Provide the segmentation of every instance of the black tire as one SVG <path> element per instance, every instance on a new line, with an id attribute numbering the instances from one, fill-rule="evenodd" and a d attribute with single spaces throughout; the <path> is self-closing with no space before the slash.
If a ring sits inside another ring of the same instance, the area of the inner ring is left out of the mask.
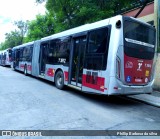
<path id="1" fill-rule="evenodd" d="M 24 73 L 26 77 L 27 75 L 27 65 L 25 65 L 24 68 Z"/>
<path id="2" fill-rule="evenodd" d="M 64 75 L 62 71 L 58 71 L 55 76 L 55 84 L 57 88 L 62 90 L 64 87 Z"/>

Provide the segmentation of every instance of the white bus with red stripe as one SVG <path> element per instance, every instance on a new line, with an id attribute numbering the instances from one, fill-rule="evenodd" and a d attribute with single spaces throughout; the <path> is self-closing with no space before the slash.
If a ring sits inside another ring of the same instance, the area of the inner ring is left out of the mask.
<path id="1" fill-rule="evenodd" d="M 10 48 L 0 51 L 0 65 L 5 66 L 11 66 L 11 62 L 12 50 L 13 49 Z"/>
<path id="2" fill-rule="evenodd" d="M 31 70 L 32 58 L 33 48 L 34 42 L 28 42 L 30 43 L 23 44 L 19 46 L 14 47 L 12 50 L 12 68 L 14 68 L 16 70 L 23 71 L 25 75 L 27 74 L 31 74 Z"/>
<path id="3" fill-rule="evenodd" d="M 23 71 L 26 74 L 31 74 L 31 75 L 55 82 L 56 88 L 62 89 L 66 85 L 85 92 L 109 95 L 120 95 L 144 93 L 148 93 L 152 92 L 152 86 L 154 79 L 155 56 L 156 50 L 156 43 L 155 28 L 148 24 L 142 22 L 130 17 L 124 17 L 120 15 L 90 24 L 88 24 L 46 37 L 40 40 L 19 46 L 13 48 L 13 68 Z M 30 48 L 30 59 L 27 61 L 23 59 L 23 51 L 21 56 L 19 56 L 19 60 L 17 60 L 18 52 L 21 49 L 25 49 Z"/>

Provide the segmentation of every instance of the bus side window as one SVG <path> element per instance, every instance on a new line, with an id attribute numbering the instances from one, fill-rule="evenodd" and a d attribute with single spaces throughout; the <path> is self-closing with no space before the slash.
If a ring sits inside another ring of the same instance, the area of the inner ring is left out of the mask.
<path id="1" fill-rule="evenodd" d="M 88 39 L 88 44 L 86 53 L 85 68 L 95 70 L 104 70 L 106 69 L 108 53 L 109 41 L 109 27 L 102 27 L 104 28 L 100 28 L 89 32 Z"/>
<path id="2" fill-rule="evenodd" d="M 69 58 L 70 50 L 70 46 L 71 42 L 70 44 L 70 39 L 66 38 L 64 39 L 62 39 L 59 46 L 59 50 L 57 51 L 58 55 L 58 62 L 62 64 L 69 64 Z"/>
<path id="3" fill-rule="evenodd" d="M 108 32 L 108 28 L 100 28 L 102 29 L 98 29 L 90 32 L 89 35 L 88 51 L 88 53 L 105 53 L 106 49 L 106 44 Z"/>
<path id="4" fill-rule="evenodd" d="M 33 46 L 31 46 L 29 50 L 28 61 L 31 62 L 32 58 L 33 50 Z"/>
<path id="5" fill-rule="evenodd" d="M 50 41 L 50 45 L 48 51 L 48 60 L 49 64 L 68 64 L 69 62 L 70 45 L 70 39 L 67 38 L 62 40 L 61 39 L 53 40 Z"/>
<path id="6" fill-rule="evenodd" d="M 12 61 L 15 61 L 15 50 L 13 50 L 11 54 Z"/>
<path id="7" fill-rule="evenodd" d="M 23 55 L 24 49 L 25 48 L 20 48 L 19 51 L 19 61 L 23 61 L 24 59 Z"/>
<path id="8" fill-rule="evenodd" d="M 4 58 L 6 61 L 6 51 L 4 54 Z"/>
<path id="9" fill-rule="evenodd" d="M 23 61 L 26 61 L 27 47 L 26 46 L 23 51 Z"/>
<path id="10" fill-rule="evenodd" d="M 56 44 L 56 40 L 51 40 L 48 48 L 48 55 L 47 53 L 48 64 L 54 64 L 55 62 L 55 58 L 53 57 L 55 57 L 54 53 Z"/>
<path id="11" fill-rule="evenodd" d="M 31 62 L 32 56 L 32 54 L 33 46 L 29 46 L 25 47 L 25 48 L 23 52 L 23 57 L 25 61 Z"/>
<path id="12" fill-rule="evenodd" d="M 16 52 L 16 61 L 19 62 L 20 60 L 20 49 L 17 49 Z"/>

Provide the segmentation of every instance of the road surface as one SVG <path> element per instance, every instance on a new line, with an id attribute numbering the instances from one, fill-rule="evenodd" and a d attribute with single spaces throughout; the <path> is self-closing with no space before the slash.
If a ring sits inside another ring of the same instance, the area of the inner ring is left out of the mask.
<path id="1" fill-rule="evenodd" d="M 159 108 L 148 105 L 132 100 L 128 100 L 122 97 L 112 97 L 97 95 L 86 94 L 73 89 L 67 88 L 64 90 L 59 90 L 55 87 L 54 83 L 39 79 L 29 76 L 24 76 L 24 74 L 13 70 L 7 67 L 0 67 L 0 130 L 160 130 L 160 110 Z M 115 138 L 113 137 L 105 137 L 108 138 Z"/>

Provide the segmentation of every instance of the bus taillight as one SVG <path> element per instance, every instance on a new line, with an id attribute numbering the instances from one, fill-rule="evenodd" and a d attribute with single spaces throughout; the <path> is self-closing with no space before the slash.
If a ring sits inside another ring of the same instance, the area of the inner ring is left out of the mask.
<path id="1" fill-rule="evenodd" d="M 117 56 L 116 61 L 116 74 L 117 78 L 119 78 L 120 80 L 121 74 L 120 76 L 121 72 L 120 70 L 121 68 L 121 64 L 120 66 L 121 62 L 120 60 Z"/>

